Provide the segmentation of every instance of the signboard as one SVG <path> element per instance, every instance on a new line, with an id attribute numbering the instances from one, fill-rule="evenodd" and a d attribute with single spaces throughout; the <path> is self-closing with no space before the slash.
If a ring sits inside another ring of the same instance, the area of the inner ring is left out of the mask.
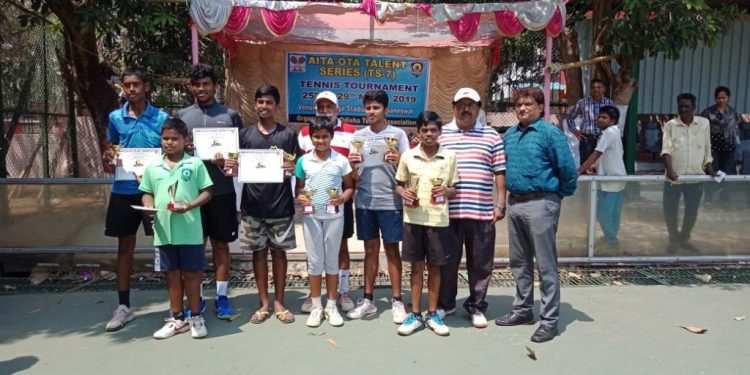
<path id="1" fill-rule="evenodd" d="M 426 109 L 428 93 L 429 61 L 425 59 L 388 56 L 328 54 L 288 52 L 287 57 L 287 101 L 288 105 L 287 120 L 292 123 L 308 123 L 316 113 L 314 99 L 320 91 L 331 91 L 337 94 L 340 111 L 339 118 L 353 125 L 366 125 L 362 96 L 369 90 L 384 90 L 389 94 L 389 101 L 387 117 L 388 124 L 396 126 L 416 126 L 416 116 Z"/>

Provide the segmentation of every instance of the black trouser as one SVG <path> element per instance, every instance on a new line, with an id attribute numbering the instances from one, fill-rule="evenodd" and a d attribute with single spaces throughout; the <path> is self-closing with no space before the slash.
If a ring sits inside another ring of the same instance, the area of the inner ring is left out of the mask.
<path id="1" fill-rule="evenodd" d="M 599 135 L 593 134 L 587 134 L 583 133 L 584 139 L 579 141 L 579 145 L 580 161 L 582 165 L 594 151 L 596 147 Z"/>
<path id="2" fill-rule="evenodd" d="M 683 242 L 688 240 L 695 224 L 700 203 L 703 192 L 703 183 L 693 183 L 673 184 L 667 181 L 664 186 L 663 201 L 663 210 L 666 224 L 669 235 L 669 239 L 671 243 Z M 677 218 L 680 196 L 684 196 L 685 206 L 681 232 L 677 230 Z"/>

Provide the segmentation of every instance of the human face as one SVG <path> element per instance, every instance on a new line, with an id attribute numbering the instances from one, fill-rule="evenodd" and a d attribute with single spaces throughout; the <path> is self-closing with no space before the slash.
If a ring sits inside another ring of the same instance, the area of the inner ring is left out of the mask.
<path id="1" fill-rule="evenodd" d="M 606 113 L 602 112 L 601 111 L 597 120 L 597 124 L 600 129 L 605 129 L 610 126 L 615 124 L 615 123 L 611 117 Z"/>
<path id="2" fill-rule="evenodd" d="M 418 133 L 421 144 L 423 147 L 427 147 L 429 148 L 438 145 L 438 138 L 441 134 L 441 130 L 434 122 L 430 122 L 419 128 Z"/>
<path id="3" fill-rule="evenodd" d="M 258 115 L 261 119 L 265 119 L 274 118 L 276 109 L 277 109 L 278 105 L 272 95 L 261 95 L 255 102 L 255 109 Z"/>
<path id="4" fill-rule="evenodd" d="M 454 117 L 459 128 L 464 129 L 470 129 L 475 126 L 479 113 L 480 108 L 478 103 L 468 98 L 463 98 L 453 104 Z"/>
<path id="5" fill-rule="evenodd" d="M 590 90 L 591 88 L 591 97 L 596 100 L 597 100 L 601 99 L 604 95 L 606 88 L 603 84 L 599 82 L 596 82 L 591 85 Z"/>
<path id="6" fill-rule="evenodd" d="M 372 126 L 383 125 L 385 122 L 385 117 L 387 110 L 382 104 L 376 101 L 368 101 L 365 105 L 365 112 L 368 125 Z"/>
<path id="7" fill-rule="evenodd" d="M 330 118 L 334 122 L 336 122 L 339 111 L 338 106 L 331 101 L 327 99 L 321 99 L 316 102 L 316 111 L 318 116 L 325 116 Z"/>
<path id="8" fill-rule="evenodd" d="M 725 93 L 727 92 L 720 91 L 715 97 L 716 106 L 720 108 L 725 108 L 728 103 L 729 99 L 729 96 Z"/>
<path id="9" fill-rule="evenodd" d="M 196 99 L 199 105 L 211 105 L 214 101 L 216 90 L 216 86 L 210 77 L 204 77 L 197 80 L 191 82 L 191 88 L 192 92 Z"/>
<path id="10" fill-rule="evenodd" d="M 535 101 L 533 97 L 527 96 L 519 98 L 518 99 L 515 104 L 515 112 L 517 117 L 519 121 L 522 125 L 526 126 L 530 124 L 540 118 L 543 110 L 543 106 Z"/>
<path id="11" fill-rule="evenodd" d="M 688 120 L 692 120 L 693 115 L 695 110 L 695 106 L 689 99 L 678 100 L 678 114 L 683 121 L 683 122 L 687 122 Z"/>
<path id="12" fill-rule="evenodd" d="M 131 103 L 135 103 L 139 104 L 145 102 L 146 98 L 146 93 L 150 88 L 149 84 L 141 80 L 138 76 L 134 75 L 127 75 L 122 78 L 122 82 L 123 86 L 127 99 Z"/>
<path id="13" fill-rule="evenodd" d="M 327 130 L 323 129 L 318 129 L 312 133 L 310 137 L 314 147 L 317 152 L 326 152 L 330 150 L 330 146 L 333 135 Z"/>
<path id="14" fill-rule="evenodd" d="M 183 154 L 184 150 L 185 142 L 185 137 L 174 129 L 167 129 L 162 132 L 161 144 L 164 150 L 168 155 L 179 155 Z"/>

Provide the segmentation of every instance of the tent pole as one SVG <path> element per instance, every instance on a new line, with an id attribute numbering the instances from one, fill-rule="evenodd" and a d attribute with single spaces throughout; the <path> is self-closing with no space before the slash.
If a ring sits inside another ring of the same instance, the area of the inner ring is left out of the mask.
<path id="1" fill-rule="evenodd" d="M 197 26 L 193 25 L 191 27 L 191 47 L 192 65 L 195 65 L 199 63 L 199 54 L 198 33 Z"/>
<path id="2" fill-rule="evenodd" d="M 549 120 L 551 117 L 550 107 L 551 99 L 551 73 L 550 69 L 544 69 L 544 111 L 545 117 Z M 546 38 L 545 59 L 545 66 L 550 66 L 552 62 L 553 38 L 547 34 Z"/>

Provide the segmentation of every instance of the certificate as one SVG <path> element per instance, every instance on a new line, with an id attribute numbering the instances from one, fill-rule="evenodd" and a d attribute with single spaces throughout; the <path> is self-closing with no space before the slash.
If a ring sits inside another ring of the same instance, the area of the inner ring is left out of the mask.
<path id="1" fill-rule="evenodd" d="M 239 149 L 238 129 L 235 127 L 227 127 L 225 128 L 193 128 L 193 142 L 195 149 L 195 156 L 203 160 L 211 160 L 216 153 L 221 153 L 225 159 L 231 153 L 236 153 Z"/>
<path id="2" fill-rule="evenodd" d="M 380 166 L 384 164 L 383 158 L 387 148 L 386 144 L 382 136 L 377 136 L 373 137 L 366 137 L 362 153 L 362 167 L 371 167 Z"/>
<path id="3" fill-rule="evenodd" d="M 115 172 L 115 180 L 119 181 L 136 180 L 136 176 L 143 176 L 144 173 L 147 166 L 161 157 L 161 148 L 122 148 L 118 153 L 118 165 Z"/>
<path id="4" fill-rule="evenodd" d="M 280 183 L 284 182 L 283 160 L 283 149 L 243 149 L 239 151 L 239 166 L 238 177 L 240 182 L 247 183 Z"/>

